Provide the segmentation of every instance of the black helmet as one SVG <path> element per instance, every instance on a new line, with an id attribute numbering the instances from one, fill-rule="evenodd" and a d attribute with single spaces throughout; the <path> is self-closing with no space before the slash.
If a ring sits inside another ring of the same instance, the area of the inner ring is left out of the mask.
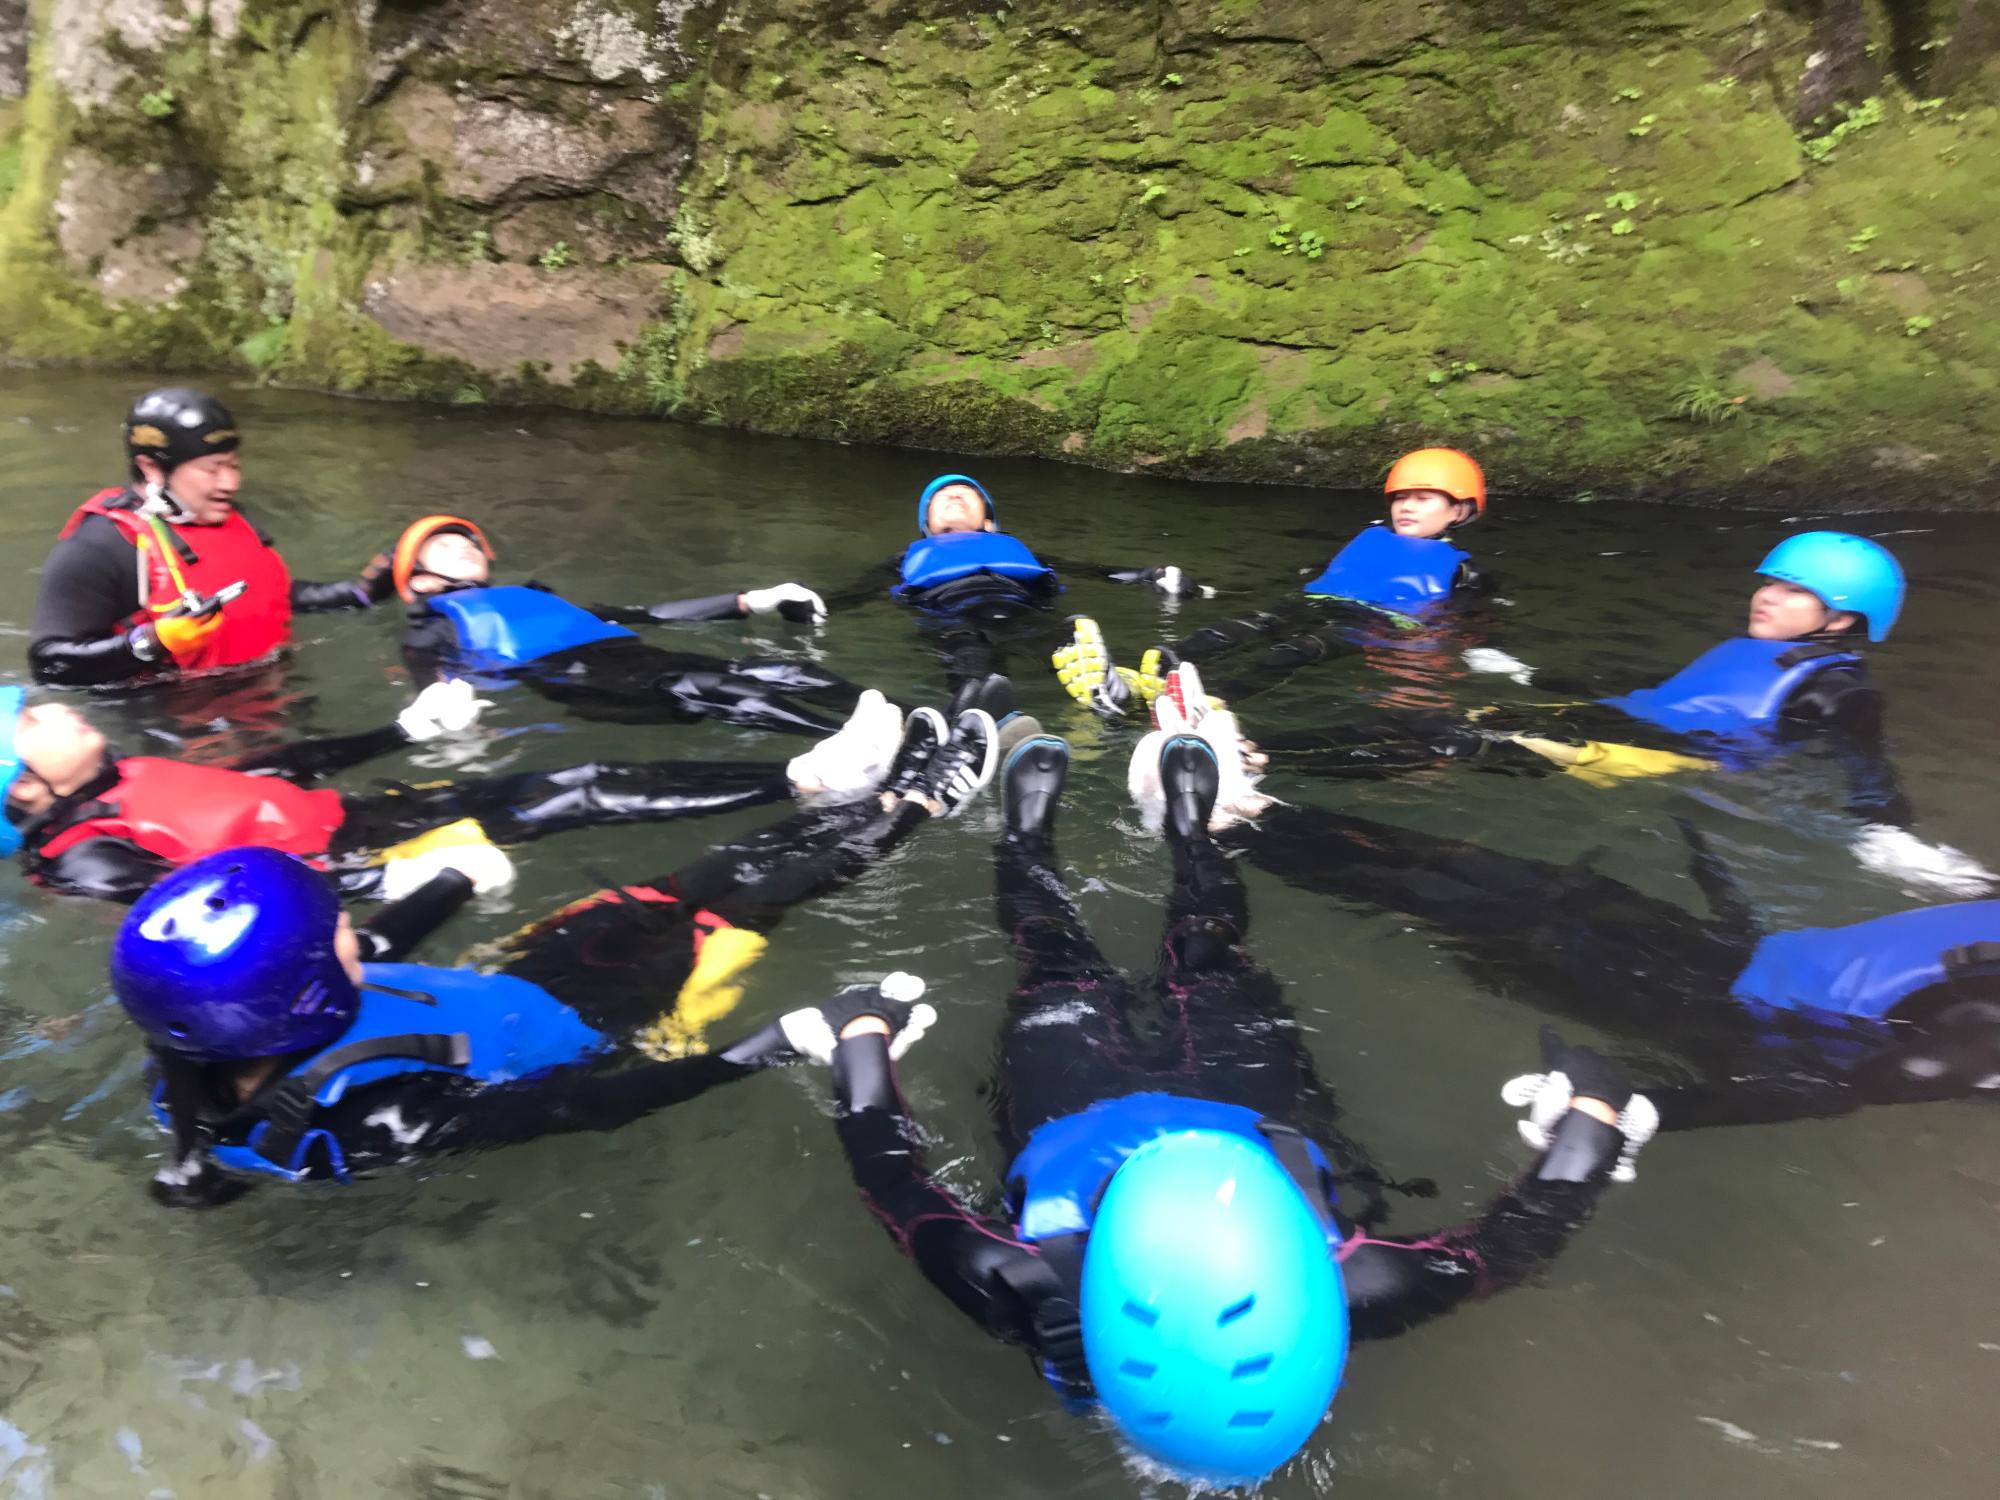
<path id="1" fill-rule="evenodd" d="M 187 461 L 212 454 L 237 451 L 241 440 L 231 413 L 215 398 L 193 388 L 161 388 L 147 393 L 133 405 L 124 423 L 124 439 L 133 479 L 141 478 L 136 459 L 143 455 L 154 459 L 168 473 Z"/>

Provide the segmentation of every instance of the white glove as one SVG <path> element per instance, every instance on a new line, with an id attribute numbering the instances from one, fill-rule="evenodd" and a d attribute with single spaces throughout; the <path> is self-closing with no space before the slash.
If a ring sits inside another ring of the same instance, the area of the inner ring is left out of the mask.
<path id="1" fill-rule="evenodd" d="M 1508 1081 L 1501 1090 L 1502 1101 L 1513 1107 L 1529 1106 L 1528 1117 L 1516 1125 L 1524 1142 L 1538 1151 L 1548 1148 L 1553 1127 L 1571 1107 L 1572 1089 L 1568 1077 L 1561 1071 L 1520 1075 Z M 1642 1094 L 1632 1094 L 1616 1123 L 1626 1141 L 1611 1175 L 1613 1181 L 1628 1183 L 1636 1179 L 1636 1158 L 1641 1148 L 1657 1133 L 1660 1124 L 1656 1107 Z"/>
<path id="2" fill-rule="evenodd" d="M 509 888 L 515 879 L 515 869 L 509 856 L 500 848 L 489 843 L 469 843 L 435 850 L 423 854 L 390 859 L 385 865 L 381 893 L 383 899 L 393 901 L 413 893 L 444 870 L 456 870 L 472 881 L 476 894 L 489 894 Z"/>
<path id="3" fill-rule="evenodd" d="M 1463 652 L 1463 660 L 1474 672 L 1502 675 L 1521 685 L 1527 685 L 1531 682 L 1535 669 L 1507 652 L 1492 647 L 1474 647 Z"/>
<path id="4" fill-rule="evenodd" d="M 879 984 L 850 986 L 821 1005 L 784 1014 L 778 1022 L 788 1044 L 802 1057 L 829 1066 L 842 1029 L 861 1016 L 877 1016 L 890 1026 L 889 1056 L 899 1061 L 938 1018 L 933 1006 L 917 1003 L 927 988 L 921 977 L 899 970 L 884 977 Z"/>
<path id="5" fill-rule="evenodd" d="M 1205 598 L 1214 598 L 1217 592 L 1213 587 L 1199 583 L 1189 577 L 1176 565 L 1165 565 L 1153 570 L 1151 584 L 1160 592 L 1175 598 L 1198 595 Z"/>
<path id="6" fill-rule="evenodd" d="M 461 733 L 476 724 L 482 710 L 491 705 L 491 701 L 478 698 L 470 682 L 455 678 L 429 685 L 398 715 L 396 723 L 413 743 L 424 743 L 451 734 Z"/>
<path id="7" fill-rule="evenodd" d="M 1996 878 L 1992 872 L 1952 846 L 1928 844 L 1903 829 L 1887 825 L 1868 824 L 1851 846 L 1862 866 L 1910 886 L 1938 891 L 1959 898 L 1972 898 L 1989 890 Z"/>
<path id="8" fill-rule="evenodd" d="M 797 583 L 789 582 L 768 588 L 745 591 L 742 597 L 747 612 L 756 616 L 782 612 L 787 619 L 819 623 L 826 619 L 827 609 L 823 599 L 816 592 Z"/>

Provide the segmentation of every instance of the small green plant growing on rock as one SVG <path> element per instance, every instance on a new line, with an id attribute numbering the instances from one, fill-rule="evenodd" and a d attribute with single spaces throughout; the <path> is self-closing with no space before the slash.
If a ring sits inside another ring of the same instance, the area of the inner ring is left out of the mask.
<path id="1" fill-rule="evenodd" d="M 1627 191 L 1618 191 L 1607 195 L 1603 201 L 1606 209 L 1622 212 L 1629 212 L 1637 208 L 1640 201 L 1637 194 Z"/>
<path id="2" fill-rule="evenodd" d="M 1636 87 L 1627 86 L 1617 90 L 1613 97 L 1615 101 L 1626 102 L 1635 101 L 1643 97 L 1643 91 Z"/>
<path id="3" fill-rule="evenodd" d="M 1162 185 L 1150 182 L 1142 182 L 1143 190 L 1138 200 L 1141 206 L 1151 203 L 1160 198 L 1166 196 L 1168 189 Z"/>
<path id="4" fill-rule="evenodd" d="M 1447 366 L 1429 371 L 1426 376 L 1427 383 L 1433 386 L 1439 386 L 1464 379 L 1479 372 L 1480 366 L 1476 363 L 1464 361 L 1455 361 Z"/>
<path id="5" fill-rule="evenodd" d="M 1272 247 L 1278 249 L 1283 253 L 1290 254 L 1294 247 L 1290 238 L 1293 226 L 1288 220 L 1275 226 L 1267 233 L 1267 243 Z"/>
<path id="6" fill-rule="evenodd" d="M 572 263 L 573 254 L 566 241 L 559 240 L 541 255 L 538 262 L 544 271 L 555 272 L 563 269 Z"/>
<path id="7" fill-rule="evenodd" d="M 1877 238 L 1879 232 L 1876 226 L 1870 225 L 1858 231 L 1847 240 L 1846 249 L 1849 254 L 1862 254 L 1868 245 Z"/>
<path id="8" fill-rule="evenodd" d="M 1870 97 L 1858 105 L 1845 109 L 1844 118 L 1823 134 L 1805 142 L 1803 148 L 1807 157 L 1815 163 L 1823 163 L 1831 158 L 1841 143 L 1856 134 L 1881 123 L 1885 115 L 1880 97 Z"/>
<path id="9" fill-rule="evenodd" d="M 1315 261 L 1323 255 L 1325 247 L 1324 237 L 1316 231 L 1306 230 L 1300 233 L 1297 246 L 1299 252 L 1305 259 Z"/>
<path id="10" fill-rule="evenodd" d="M 1623 217 L 1614 222 L 1610 227 L 1610 234 L 1621 237 L 1630 235 L 1636 231 L 1636 222 L 1629 217 Z"/>
<path id="11" fill-rule="evenodd" d="M 1733 397 L 1715 386 L 1697 382 L 1682 386 L 1672 398 L 1672 416 L 1677 420 L 1702 425 L 1717 425 L 1732 420 L 1738 416 L 1747 397 L 1739 395 Z"/>
<path id="12" fill-rule="evenodd" d="M 1184 81 L 1182 75 L 1177 72 L 1168 72 L 1162 79 L 1163 84 L 1168 87 L 1181 87 Z"/>
<path id="13" fill-rule="evenodd" d="M 163 86 L 143 95 L 138 102 L 139 112 L 150 120 L 163 121 L 173 117 L 177 109 L 177 99 L 172 87 Z"/>
<path id="14" fill-rule="evenodd" d="M 1628 128 L 1628 135 L 1637 138 L 1648 136 L 1658 119 L 1657 115 L 1649 114 L 1640 117 L 1637 123 Z"/>
<path id="15" fill-rule="evenodd" d="M 1904 330 L 1906 337 L 1919 337 L 1926 331 L 1934 326 L 1934 320 L 1928 316 L 1920 315 L 1913 315 L 1906 319 Z"/>

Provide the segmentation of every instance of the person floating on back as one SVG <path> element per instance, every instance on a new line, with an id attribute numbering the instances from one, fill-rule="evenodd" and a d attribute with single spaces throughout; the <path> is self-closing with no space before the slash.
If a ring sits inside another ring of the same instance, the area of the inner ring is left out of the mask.
<path id="1" fill-rule="evenodd" d="M 1232 701 L 1273 684 L 1306 662 L 1377 640 L 1385 623 L 1413 631 L 1448 602 L 1491 590 L 1491 579 L 1474 568 L 1472 556 L 1458 544 L 1460 530 L 1486 514 L 1487 492 L 1483 471 L 1470 456 L 1450 448 L 1426 448 L 1406 454 L 1391 467 L 1384 486 L 1388 513 L 1350 539 L 1298 596 L 1264 612 L 1211 625 L 1169 645 L 1148 649 L 1137 669 L 1116 667 L 1095 620 L 1078 618 L 1072 640 L 1052 656 L 1060 680 L 1073 699 L 1111 718 L 1123 714 L 1133 700 L 1150 701 L 1177 662 L 1213 663 L 1228 655 L 1230 676 L 1215 689 Z M 1238 656 L 1244 648 L 1262 645 L 1260 654 Z"/>

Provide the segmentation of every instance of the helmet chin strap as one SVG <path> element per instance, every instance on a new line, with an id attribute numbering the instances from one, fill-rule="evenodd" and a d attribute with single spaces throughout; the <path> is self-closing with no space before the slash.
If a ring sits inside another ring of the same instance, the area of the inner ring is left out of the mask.
<path id="1" fill-rule="evenodd" d="M 142 491 L 144 502 L 142 509 L 177 524 L 197 524 L 196 518 L 172 492 L 164 480 L 146 482 Z"/>

